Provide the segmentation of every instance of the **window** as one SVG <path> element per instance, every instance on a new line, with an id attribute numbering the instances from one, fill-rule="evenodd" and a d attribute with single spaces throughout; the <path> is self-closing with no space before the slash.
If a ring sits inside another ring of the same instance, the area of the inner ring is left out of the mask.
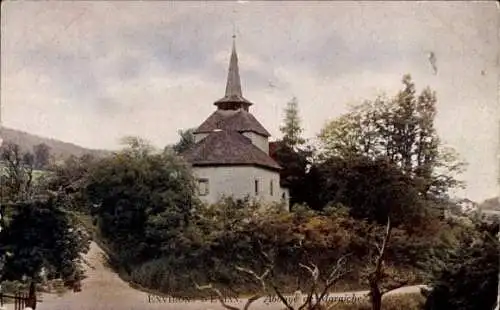
<path id="1" fill-rule="evenodd" d="M 259 193 L 259 181 L 257 180 L 256 179 L 254 184 L 255 190 L 255 195 L 257 196 Z"/>
<path id="2" fill-rule="evenodd" d="M 270 195 L 273 196 L 274 195 L 273 180 L 271 180 L 270 183 Z"/>
<path id="3" fill-rule="evenodd" d="M 200 196 L 205 196 L 209 194 L 209 180 L 207 179 L 198 179 L 198 192 Z"/>

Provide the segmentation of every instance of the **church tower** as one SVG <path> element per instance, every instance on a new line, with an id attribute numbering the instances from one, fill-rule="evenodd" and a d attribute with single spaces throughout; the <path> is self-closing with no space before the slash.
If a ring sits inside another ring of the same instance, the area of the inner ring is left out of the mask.
<path id="1" fill-rule="evenodd" d="M 214 102 L 216 109 L 194 132 L 195 138 L 195 145 L 181 154 L 191 165 L 197 181 L 200 199 L 208 203 L 215 203 L 225 196 L 241 199 L 246 197 L 253 198 L 261 202 L 275 202 L 284 201 L 288 208 L 288 189 L 280 187 L 280 173 L 281 168 L 277 162 L 269 156 L 269 133 L 248 110 L 253 103 L 243 97 L 234 35 L 230 58 L 224 97 Z"/>

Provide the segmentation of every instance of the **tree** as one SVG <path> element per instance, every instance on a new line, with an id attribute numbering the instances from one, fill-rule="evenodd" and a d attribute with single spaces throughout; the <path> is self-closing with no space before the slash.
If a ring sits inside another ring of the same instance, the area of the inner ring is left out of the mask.
<path id="1" fill-rule="evenodd" d="M 335 157 L 346 158 L 363 156 L 374 159 L 382 157 L 387 158 L 419 183 L 419 192 L 438 198 L 446 198 L 448 189 L 462 185 L 456 178 L 463 168 L 463 163 L 458 160 L 456 155 L 452 150 L 443 147 L 434 127 L 434 120 L 436 113 L 436 94 L 430 88 L 426 88 L 417 96 L 414 84 L 411 79 L 410 75 L 405 75 L 402 80 L 404 88 L 393 98 L 378 97 L 373 101 L 367 101 L 360 105 L 353 107 L 350 112 L 331 122 L 322 130 L 319 136 L 323 149 L 323 158 Z"/>
<path id="2" fill-rule="evenodd" d="M 0 161 L 2 161 L 4 166 L 4 173 L 0 174 L 1 190 L 1 201 L 11 201 L 13 202 L 27 199 L 32 195 L 34 161 L 34 157 L 32 153 L 22 151 L 18 144 L 11 143 L 6 143 L 0 150 Z"/>
<path id="3" fill-rule="evenodd" d="M 90 204 L 99 207 L 95 209 L 99 230 L 126 265 L 130 265 L 159 257 L 163 254 L 168 253 L 181 229 L 188 223 L 194 199 L 194 181 L 190 172 L 188 165 L 175 155 L 155 152 L 153 148 L 140 139 L 128 138 L 129 146 L 111 157 L 100 160 L 91 169 L 85 187 L 85 194 L 89 199 Z"/>
<path id="4" fill-rule="evenodd" d="M 41 169 L 46 168 L 50 161 L 50 147 L 44 143 L 40 143 L 42 144 L 38 144 L 33 147 L 34 159 L 35 168 L 37 169 Z"/>
<path id="5" fill-rule="evenodd" d="M 179 154 L 185 151 L 195 144 L 195 139 L 194 134 L 195 128 L 190 128 L 192 129 L 183 130 L 179 130 L 178 132 L 180 136 L 180 140 L 173 146 L 173 150 L 178 154 Z"/>
<path id="6" fill-rule="evenodd" d="M 280 141 L 275 142 L 271 155 L 278 163 L 283 168 L 280 173 L 280 178 L 282 185 L 288 188 L 290 192 L 290 205 L 293 205 L 311 201 L 315 194 L 311 190 L 314 186 L 312 179 L 308 178 L 308 170 L 311 165 L 315 149 L 311 146 L 305 144 L 306 142 L 301 135 L 303 131 L 299 115 L 297 98 L 293 97 L 287 104 L 283 125 L 279 128 L 284 135 Z"/>
<path id="7" fill-rule="evenodd" d="M 443 269 L 435 273 L 433 281 L 431 285 L 432 290 L 425 292 L 427 296 L 427 301 L 425 307 L 426 310 L 448 309 L 462 309 L 466 310 L 481 309 L 492 309 L 495 307 L 498 290 L 498 269 L 499 251 L 498 242 L 495 237 L 498 232 L 498 225 L 489 226 L 483 224 L 479 229 L 481 233 L 480 237 L 476 239 L 472 242 L 463 246 L 452 258 Z"/>
<path id="8" fill-rule="evenodd" d="M 418 227 L 426 217 L 427 213 L 424 207 L 430 203 L 420 196 L 414 180 L 400 170 L 388 160 L 382 158 L 375 160 L 366 157 L 348 158 L 331 158 L 315 166 L 319 175 L 317 183 L 317 198 L 322 206 L 341 204 L 349 209 L 349 214 L 356 219 L 372 221 L 382 224 L 386 223 L 388 216 L 392 217 L 394 226 L 405 224 L 411 229 Z"/>
<path id="9" fill-rule="evenodd" d="M 75 219 L 65 211 L 64 201 L 63 197 L 54 196 L 45 201 L 37 200 L 7 205 L 13 214 L 0 234 L 0 253 L 6 253 L 4 269 L 0 280 L 20 280 L 25 276 L 35 282 L 40 280 L 39 276 L 42 269 L 48 270 L 48 278 L 62 278 L 68 286 L 82 277 L 80 255 L 89 250 L 89 240 L 82 228 L 77 225 Z"/>
<path id="10" fill-rule="evenodd" d="M 84 155 L 80 157 L 72 156 L 69 157 L 62 163 L 55 164 L 48 167 L 48 174 L 42 179 L 41 186 L 50 191 L 64 193 L 68 198 L 68 203 L 67 208 L 87 213 L 89 212 L 89 208 L 87 206 L 87 197 L 85 197 L 85 187 L 93 165 L 98 161 L 93 155 Z"/>
<path id="11" fill-rule="evenodd" d="M 301 126 L 301 122 L 299 117 L 298 104 L 298 100 L 294 97 L 287 103 L 287 107 L 285 109 L 285 117 L 283 126 L 279 127 L 283 135 L 282 141 L 286 144 L 285 145 L 293 149 L 302 145 L 306 142 L 301 136 L 303 130 Z"/>
<path id="12" fill-rule="evenodd" d="M 391 264 L 387 258 L 388 255 L 389 245 L 392 235 L 393 226 L 392 226 L 390 217 L 388 217 L 382 239 L 379 243 L 375 243 L 376 252 L 374 256 L 374 261 L 373 266 L 369 267 L 369 270 L 366 276 L 369 287 L 369 294 L 372 307 L 372 310 L 382 310 L 382 298 L 385 294 L 409 284 L 409 283 L 415 279 L 415 275 L 411 272 L 402 272 L 396 268 L 392 268 Z"/>
<path id="13" fill-rule="evenodd" d="M 294 149 L 286 144 L 284 141 L 279 141 L 274 143 L 275 147 L 271 155 L 283 169 L 280 172 L 280 180 L 282 185 L 289 189 L 290 197 L 290 205 L 308 202 L 311 195 L 311 186 L 314 186 L 307 173 L 310 162 L 309 158 L 313 152 L 312 150 L 304 149 Z"/>

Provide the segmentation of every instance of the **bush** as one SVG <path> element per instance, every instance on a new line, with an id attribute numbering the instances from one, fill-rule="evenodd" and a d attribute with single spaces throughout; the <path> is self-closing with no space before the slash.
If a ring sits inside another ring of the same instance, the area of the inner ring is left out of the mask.
<path id="1" fill-rule="evenodd" d="M 193 212 L 192 223 L 176 236 L 175 246 L 162 256 L 136 265 L 132 268 L 131 277 L 132 281 L 144 287 L 152 288 L 171 294 L 195 294 L 193 279 L 200 284 L 212 283 L 222 289 L 231 290 L 236 294 L 241 294 L 255 292 L 259 287 L 252 278 L 236 270 L 236 266 L 246 267 L 260 273 L 265 269 L 264 261 L 260 259 L 262 250 L 272 256 L 275 260 L 274 279 L 283 292 L 291 292 L 299 288 L 304 291 L 309 288 L 309 273 L 298 265 L 312 261 L 318 266 L 322 275 L 330 273 L 335 261 L 344 254 L 351 253 L 349 260 L 352 271 L 346 275 L 335 289 L 345 289 L 354 290 L 363 288 L 361 281 L 363 267 L 371 254 L 369 245 L 373 243 L 379 227 L 374 228 L 368 223 L 350 218 L 345 212 L 332 210 L 319 213 L 298 207 L 294 213 L 280 211 L 278 207 L 265 211 L 261 206 L 247 202 L 236 202 L 227 199 L 216 205 L 200 207 Z M 427 239 L 421 236 L 409 236 L 402 230 L 394 229 L 394 238 L 387 256 L 394 267 L 402 271 L 417 268 L 414 260 L 404 258 L 420 253 L 418 259 L 423 259 L 427 248 L 438 242 L 439 234 Z M 422 278 L 417 278 L 415 282 L 421 282 Z"/>
<path id="2" fill-rule="evenodd" d="M 93 209 L 99 232 L 106 240 L 112 250 L 119 257 L 119 261 L 129 268 L 139 265 L 152 258 L 159 258 L 170 252 L 175 245 L 177 237 L 188 224 L 191 208 L 196 202 L 194 198 L 194 180 L 186 163 L 171 154 L 152 152 L 148 147 L 134 144 L 129 148 L 112 156 L 98 161 L 91 167 L 88 179 L 86 180 L 84 193 L 89 199 L 89 203 L 98 207 Z"/>
<path id="3" fill-rule="evenodd" d="M 79 259 L 81 254 L 87 252 L 89 248 L 89 242 L 88 237 L 82 228 L 78 225 L 73 217 L 64 210 L 64 199 L 58 196 L 45 200 L 38 200 L 8 205 L 15 210 L 10 221 L 0 235 L 0 253 L 8 253 L 0 280 L 19 280 L 25 278 L 32 280 L 39 281 L 43 278 L 40 274 L 42 270 L 46 270 L 48 279 L 60 278 L 69 283 L 82 277 L 83 270 Z"/>
<path id="4" fill-rule="evenodd" d="M 493 309 L 496 301 L 498 290 L 498 269 L 499 253 L 498 242 L 495 237 L 499 227 L 496 225 L 492 227 L 479 227 L 483 234 L 477 239 L 468 244 L 465 244 L 452 258 L 441 271 L 436 273 L 432 286 L 432 291 L 428 293 L 428 298 L 425 306 L 425 310 L 452 309 L 470 310 L 475 309 Z"/>

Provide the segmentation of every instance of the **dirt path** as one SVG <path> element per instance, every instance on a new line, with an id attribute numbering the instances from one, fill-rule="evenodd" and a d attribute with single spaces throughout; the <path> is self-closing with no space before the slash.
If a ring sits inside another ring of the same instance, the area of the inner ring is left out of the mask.
<path id="1" fill-rule="evenodd" d="M 89 253 L 84 257 L 90 266 L 86 266 L 87 278 L 82 281 L 82 291 L 77 293 L 69 292 L 60 297 L 56 295 L 46 294 L 42 296 L 43 302 L 37 305 L 37 310 L 150 310 L 160 309 L 173 310 L 181 309 L 192 310 L 218 310 L 223 309 L 217 301 L 192 301 L 188 302 L 152 296 L 131 287 L 127 283 L 120 279 L 118 275 L 104 265 L 105 259 L 104 252 L 94 243 L 92 242 Z M 279 310 L 284 307 L 277 301 L 267 298 L 263 298 L 255 303 L 251 310 Z M 366 291 L 361 292 L 350 292 L 331 294 L 330 298 L 343 296 L 361 298 L 366 295 Z M 401 288 L 398 293 L 411 293 L 420 291 L 418 286 Z M 235 306 L 244 304 L 245 300 L 229 302 Z"/>

